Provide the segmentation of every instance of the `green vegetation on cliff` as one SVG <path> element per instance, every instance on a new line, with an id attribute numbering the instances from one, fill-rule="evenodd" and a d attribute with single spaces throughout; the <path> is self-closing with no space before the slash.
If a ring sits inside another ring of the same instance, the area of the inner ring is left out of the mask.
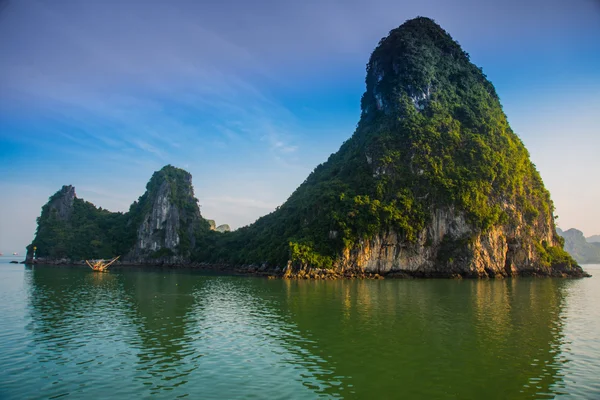
<path id="1" fill-rule="evenodd" d="M 397 232 L 408 242 L 414 242 L 431 218 L 431 210 L 449 206 L 464 212 L 472 226 L 483 232 L 497 225 L 519 223 L 521 217 L 529 225 L 552 218 L 553 206 L 547 191 L 521 140 L 510 128 L 495 90 L 480 69 L 469 61 L 469 57 L 447 33 L 429 18 L 417 18 L 407 22 L 382 39 L 370 58 L 367 68 L 366 91 L 361 100 L 362 115 L 354 135 L 323 164 L 319 165 L 279 209 L 248 226 L 225 236 L 221 245 L 204 252 L 200 257 L 229 262 L 268 262 L 280 264 L 291 258 L 301 264 L 330 267 L 344 249 L 351 249 L 361 240 L 389 230 Z M 560 248 L 544 252 L 544 260 L 568 257 Z"/>
<path id="2" fill-rule="evenodd" d="M 99 208 L 88 202 L 76 197 L 73 186 L 65 186 L 50 198 L 47 204 L 43 206 L 41 216 L 37 218 L 38 226 L 34 241 L 28 247 L 28 255 L 33 254 L 33 246 L 37 247 L 36 256 L 41 257 L 77 259 L 106 258 L 130 253 L 136 244 L 141 226 L 146 220 L 152 219 L 152 212 L 162 186 L 166 187 L 169 206 L 177 207 L 177 215 L 180 229 L 178 246 L 174 249 L 160 247 L 150 253 L 151 258 L 169 257 L 175 255 L 189 256 L 195 236 L 204 234 L 209 231 L 208 223 L 200 217 L 197 202 L 191 191 L 191 177 L 188 172 L 169 165 L 154 173 L 146 187 L 146 192 L 131 205 L 127 213 L 113 212 Z M 165 231 L 159 228 L 158 236 L 164 240 Z"/>
<path id="3" fill-rule="evenodd" d="M 66 186 L 50 198 L 48 203 L 43 206 L 41 216 L 37 218 L 38 226 L 34 242 L 28 247 L 28 253 L 33 252 L 33 246 L 37 247 L 36 253 L 38 257 L 65 258 L 108 258 L 127 251 L 132 246 L 124 239 L 128 230 L 126 216 L 122 213 L 115 213 L 99 208 L 84 200 L 74 197 L 74 188 Z M 72 195 L 69 204 L 60 204 L 60 201 L 72 190 Z"/>
<path id="4" fill-rule="evenodd" d="M 130 232 L 130 248 L 135 242 L 137 230 L 144 221 L 145 217 L 150 217 L 156 202 L 162 195 L 166 194 L 169 206 L 177 209 L 179 223 L 177 231 L 179 242 L 176 249 L 158 249 L 152 253 L 152 258 L 157 258 L 174 255 L 174 250 L 180 255 L 188 257 L 196 243 L 196 236 L 204 236 L 209 230 L 209 223 L 200 216 L 197 200 L 194 196 L 192 187 L 191 176 L 187 171 L 169 165 L 155 172 L 146 187 L 146 193 L 131 205 L 128 213 L 129 225 L 135 229 Z M 167 233 L 163 228 L 163 234 Z"/>

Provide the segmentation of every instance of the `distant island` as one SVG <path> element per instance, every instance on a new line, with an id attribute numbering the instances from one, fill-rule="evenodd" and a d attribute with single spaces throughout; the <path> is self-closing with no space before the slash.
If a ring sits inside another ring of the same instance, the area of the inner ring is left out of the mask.
<path id="1" fill-rule="evenodd" d="M 569 252 L 577 262 L 585 264 L 600 263 L 600 235 L 592 236 L 586 239 L 581 231 L 573 228 L 566 231 L 563 231 L 557 228 L 557 233 L 564 238 L 565 242 L 564 246 L 565 250 Z"/>
<path id="2" fill-rule="evenodd" d="M 586 238 L 587 242 L 592 243 L 600 243 L 600 235 L 593 235 L 591 236 Z"/>
<path id="3" fill-rule="evenodd" d="M 214 265 L 232 269 L 243 265 L 249 271 L 256 270 L 296 277 L 357 276 L 469 277 L 542 276 L 586 276 L 575 260 L 563 248 L 564 239 L 555 230 L 553 203 L 521 140 L 510 128 L 493 85 L 453 38 L 431 19 L 419 17 L 406 22 L 380 41 L 367 64 L 366 90 L 361 100 L 361 118 L 353 135 L 300 185 L 282 206 L 248 226 L 229 232 L 202 217 L 193 192 L 190 173 L 168 165 L 152 176 L 143 195 L 124 213 L 112 213 L 76 197 L 73 186 L 65 186 L 43 207 L 34 241 L 28 248 L 27 259 L 31 262 L 35 245 L 40 262 L 121 256 L 124 263 L 172 265 Z"/>

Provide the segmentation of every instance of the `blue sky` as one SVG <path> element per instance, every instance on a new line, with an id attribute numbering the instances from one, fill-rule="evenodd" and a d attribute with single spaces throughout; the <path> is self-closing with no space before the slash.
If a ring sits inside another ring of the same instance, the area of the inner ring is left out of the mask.
<path id="1" fill-rule="evenodd" d="M 42 204 L 64 184 L 74 184 L 78 196 L 110 210 L 124 210 L 141 195 L 152 172 L 169 163 L 191 172 L 204 217 L 239 228 L 279 206 L 318 164 L 324 161 L 352 134 L 360 115 L 359 101 L 364 89 L 365 65 L 378 40 L 407 19 L 420 15 L 432 17 L 457 40 L 495 84 L 512 127 L 525 142 L 555 202 L 561 228 L 579 227 L 587 235 L 600 233 L 600 189 L 596 182 L 600 167 L 600 4 L 592 0 L 556 1 L 386 1 L 219 1 L 59 1 L 7 0 L 0 2 L 0 224 L 0 252 L 21 251 L 31 241 Z"/>

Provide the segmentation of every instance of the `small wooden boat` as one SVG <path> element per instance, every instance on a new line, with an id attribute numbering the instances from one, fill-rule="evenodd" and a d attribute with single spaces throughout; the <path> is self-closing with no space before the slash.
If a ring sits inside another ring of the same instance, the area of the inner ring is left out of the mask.
<path id="1" fill-rule="evenodd" d="M 108 267 L 118 260 L 117 259 L 121 256 L 118 256 L 108 261 L 107 261 L 103 259 L 95 260 L 86 260 L 86 263 L 93 271 L 98 272 L 108 272 Z"/>

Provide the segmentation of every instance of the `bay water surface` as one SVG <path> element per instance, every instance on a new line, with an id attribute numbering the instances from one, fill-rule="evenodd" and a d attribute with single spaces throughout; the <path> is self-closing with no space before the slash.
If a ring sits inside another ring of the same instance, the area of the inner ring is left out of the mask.
<path id="1" fill-rule="evenodd" d="M 28 266 L 9 264 L 4 256 L 0 265 L 0 399 L 93 398 L 234 398 L 305 399 L 320 398 L 501 399 L 565 398 L 600 399 L 600 265 L 584 266 L 594 277 L 585 279 L 520 278 L 500 280 L 473 280 L 291 281 L 169 270 L 122 268 L 103 274 L 79 267 Z"/>

